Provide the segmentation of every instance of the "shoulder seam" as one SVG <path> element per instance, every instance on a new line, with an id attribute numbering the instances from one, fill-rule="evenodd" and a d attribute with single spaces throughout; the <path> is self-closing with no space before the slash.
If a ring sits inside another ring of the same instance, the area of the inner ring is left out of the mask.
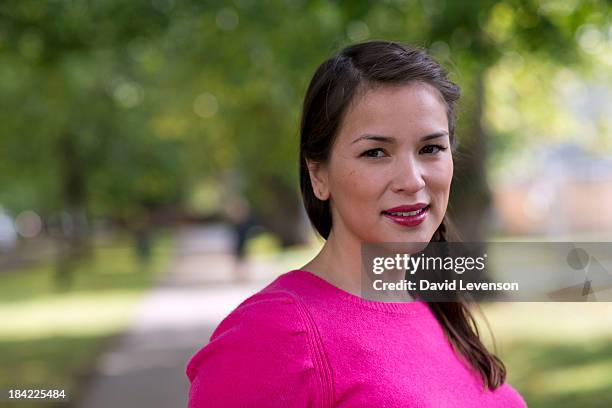
<path id="1" fill-rule="evenodd" d="M 251 301 L 250 304 L 288 300 L 291 300 L 294 305 L 306 332 L 307 341 L 309 348 L 308 352 L 311 357 L 319 383 L 322 407 L 331 408 L 334 406 L 334 395 L 335 395 L 332 371 L 318 328 L 307 307 L 297 295 L 293 291 L 285 289 L 276 289 L 266 293 L 261 293 L 251 296 L 261 295 L 259 299 Z M 271 295 L 267 299 L 265 295 Z M 251 299 L 246 299 L 245 303 Z"/>
<path id="2" fill-rule="evenodd" d="M 283 292 L 291 297 L 294 302 L 302 320 L 306 328 L 311 349 L 314 365 L 319 377 L 322 397 L 323 407 L 333 407 L 334 403 L 334 388 L 333 377 L 330 363 L 324 348 L 318 328 L 306 306 L 296 295 L 290 292 Z"/>

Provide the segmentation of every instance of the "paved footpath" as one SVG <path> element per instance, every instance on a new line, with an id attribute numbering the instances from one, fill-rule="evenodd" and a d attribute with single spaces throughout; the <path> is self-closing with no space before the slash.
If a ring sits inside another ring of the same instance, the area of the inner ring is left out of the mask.
<path id="1" fill-rule="evenodd" d="M 86 389 L 79 408 L 162 408 L 186 407 L 189 384 L 185 372 L 185 366 L 190 356 L 207 343 L 212 332 L 221 320 L 243 300 L 263 287 L 283 271 L 274 265 L 258 266 L 253 269 L 255 276 L 248 283 L 236 284 L 233 280 L 233 261 L 230 251 L 232 239 L 231 231 L 219 225 L 185 229 L 178 233 L 176 255 L 170 271 L 149 294 L 145 295 L 138 308 L 131 326 L 125 333 L 119 336 L 107 352 L 101 356 L 96 371 Z"/>

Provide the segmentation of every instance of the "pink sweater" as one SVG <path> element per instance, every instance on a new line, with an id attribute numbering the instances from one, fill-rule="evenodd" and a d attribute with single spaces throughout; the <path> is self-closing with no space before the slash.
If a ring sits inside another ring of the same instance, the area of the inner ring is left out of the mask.
<path id="1" fill-rule="evenodd" d="M 307 271 L 295 270 L 282 275 L 265 288 L 245 301 L 223 320 L 211 337 L 210 343 L 197 352 L 188 363 L 187 374 L 190 381 L 189 408 L 220 407 L 407 407 L 431 408 L 464 407 L 526 407 L 525 401 L 506 383 L 493 392 L 483 390 L 480 377 L 456 355 L 427 304 L 422 302 L 392 303 L 368 301 L 344 291 Z"/>

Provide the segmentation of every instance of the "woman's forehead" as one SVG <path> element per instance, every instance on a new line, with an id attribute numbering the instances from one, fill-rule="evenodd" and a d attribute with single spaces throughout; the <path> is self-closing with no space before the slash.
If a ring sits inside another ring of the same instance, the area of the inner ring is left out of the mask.
<path id="1" fill-rule="evenodd" d="M 396 86 L 382 86 L 369 89 L 359 96 L 346 113 L 338 137 L 345 143 L 351 144 L 363 135 L 367 134 L 403 138 L 409 137 L 419 138 L 435 133 L 448 132 L 447 108 L 445 103 L 437 89 L 427 83 L 415 82 L 406 85 Z"/>

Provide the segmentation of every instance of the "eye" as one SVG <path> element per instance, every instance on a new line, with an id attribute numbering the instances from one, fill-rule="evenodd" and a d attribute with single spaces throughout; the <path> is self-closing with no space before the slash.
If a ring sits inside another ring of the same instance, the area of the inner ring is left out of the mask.
<path id="1" fill-rule="evenodd" d="M 447 149 L 446 147 L 439 145 L 430 145 L 423 147 L 421 150 L 422 153 L 429 154 L 436 154 Z"/>
<path id="2" fill-rule="evenodd" d="M 384 150 L 380 148 L 374 148 L 376 149 L 371 149 L 364 152 L 360 155 L 360 157 L 377 158 L 384 157 L 383 155 L 385 154 Z"/>

